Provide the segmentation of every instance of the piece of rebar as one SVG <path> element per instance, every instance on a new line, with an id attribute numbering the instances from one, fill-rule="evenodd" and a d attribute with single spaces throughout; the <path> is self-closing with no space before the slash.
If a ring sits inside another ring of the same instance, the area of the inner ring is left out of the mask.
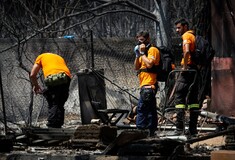
<path id="1" fill-rule="evenodd" d="M 184 142 L 186 143 L 190 143 L 190 144 L 201 141 L 216 137 L 223 135 L 225 135 L 229 133 L 235 132 L 235 128 L 231 129 L 230 129 L 222 131 L 216 133 L 212 133 L 202 137 L 194 138 L 190 139 Z"/>

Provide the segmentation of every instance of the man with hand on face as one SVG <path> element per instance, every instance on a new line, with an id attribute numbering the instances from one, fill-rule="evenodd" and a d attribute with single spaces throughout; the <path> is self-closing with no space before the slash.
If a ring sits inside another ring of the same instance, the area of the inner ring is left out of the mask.
<path id="1" fill-rule="evenodd" d="M 138 40 L 138 44 L 134 49 L 136 56 L 134 63 L 134 67 L 138 72 L 138 76 L 140 84 L 140 96 L 138 101 L 137 110 L 136 125 L 138 129 L 143 130 L 148 129 L 149 131 L 149 136 L 154 136 L 157 128 L 158 122 L 157 110 L 156 105 L 156 100 L 155 96 L 157 91 L 157 73 L 155 72 L 151 72 L 150 69 L 158 65 L 159 65 L 160 57 L 160 53 L 158 49 L 150 44 L 150 39 L 149 32 L 145 31 L 141 31 L 137 33 L 136 38 Z"/>

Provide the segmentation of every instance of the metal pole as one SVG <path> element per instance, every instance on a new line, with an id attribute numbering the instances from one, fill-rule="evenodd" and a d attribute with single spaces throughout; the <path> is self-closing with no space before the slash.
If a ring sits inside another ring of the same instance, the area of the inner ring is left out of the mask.
<path id="1" fill-rule="evenodd" d="M 90 30 L 90 34 L 91 38 L 90 36 L 91 40 L 91 62 L 92 66 L 91 66 L 93 70 L 94 68 L 94 50 L 93 46 L 94 48 L 93 41 L 93 34 L 92 30 Z"/>
<path id="2" fill-rule="evenodd" d="M 234 133 L 235 129 L 228 129 L 223 131 L 217 132 L 216 132 L 209 134 L 208 135 L 197 138 L 193 138 L 186 141 L 186 143 L 190 143 L 190 144 L 201 141 L 216 137 L 228 134 L 229 133 Z"/>
<path id="3" fill-rule="evenodd" d="M 3 91 L 2 78 L 1 74 L 1 70 L 2 66 L 0 62 L 0 89 L 1 93 L 2 105 L 3 113 L 4 121 L 5 131 L 5 135 L 7 135 L 7 123 L 6 118 L 5 105 Z"/>

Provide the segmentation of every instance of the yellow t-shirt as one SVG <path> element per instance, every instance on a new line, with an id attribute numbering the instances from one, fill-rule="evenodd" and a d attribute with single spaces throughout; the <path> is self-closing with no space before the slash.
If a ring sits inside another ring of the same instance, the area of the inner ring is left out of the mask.
<path id="1" fill-rule="evenodd" d="M 156 73 L 142 72 L 140 72 L 139 77 L 140 87 L 144 86 L 145 85 L 153 85 L 157 82 L 157 78 Z M 160 54 L 159 50 L 155 47 L 150 47 L 149 51 L 148 49 L 148 54 L 147 58 L 153 60 L 153 65 L 159 65 L 160 58 Z M 141 65 L 140 69 L 144 69 L 148 67 L 146 65 L 143 61 L 141 56 L 139 59 L 139 61 L 141 64 Z"/>
<path id="2" fill-rule="evenodd" d="M 44 53 L 42 54 L 41 54 L 36 58 L 35 63 L 36 64 L 40 65 L 43 71 L 44 76 L 45 78 L 50 75 L 59 73 L 64 72 L 70 77 L 71 77 L 71 75 L 70 71 L 67 66 L 63 58 L 60 56 L 56 54 L 50 53 Z"/>
<path id="3" fill-rule="evenodd" d="M 183 53 L 185 53 L 185 44 L 190 44 L 190 53 L 194 53 L 195 49 L 195 37 L 192 33 L 194 32 L 190 30 L 190 31 L 185 32 L 182 36 L 183 44 Z M 188 64 L 193 64 L 192 60 L 191 59 L 191 55 L 189 55 Z M 184 63 L 184 58 L 182 58 L 181 65 L 185 64 Z"/>

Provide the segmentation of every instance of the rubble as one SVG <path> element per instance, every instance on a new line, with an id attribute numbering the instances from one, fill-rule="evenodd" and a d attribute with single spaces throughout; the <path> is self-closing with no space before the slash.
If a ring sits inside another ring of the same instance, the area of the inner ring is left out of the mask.
<path id="1" fill-rule="evenodd" d="M 144 132 L 140 131 L 135 128 L 120 128 L 117 126 L 112 126 L 98 123 L 94 124 L 83 125 L 74 120 L 75 121 L 70 121 L 69 126 L 67 122 L 61 129 L 51 128 L 46 128 L 43 124 L 37 125 L 41 127 L 29 127 L 22 125 L 19 127 L 15 127 L 15 133 L 7 136 L 11 143 L 5 142 L 11 145 L 7 150 L 1 150 L 3 157 L 9 158 L 18 156 L 25 160 L 29 159 L 30 156 L 36 159 L 54 159 L 59 156 L 62 159 L 66 157 L 69 159 L 78 158 L 96 159 L 96 157 L 133 157 L 138 156 L 136 160 L 145 158 L 173 159 L 186 159 L 190 157 L 200 159 L 210 159 L 211 152 L 221 150 L 234 149 L 234 134 L 235 126 L 230 125 L 225 129 L 221 131 L 217 130 L 211 131 L 200 130 L 199 134 L 197 137 L 175 136 L 171 137 L 163 134 L 168 132 L 161 130 L 163 126 L 157 132 L 157 137 L 150 137 Z M 215 138 L 214 142 L 208 143 L 210 139 Z M 3 139 L 0 143 L 4 143 L 5 137 Z M 219 141 L 217 137 L 223 137 Z M 208 126 L 203 126 L 210 128 L 209 123 Z M 1 144 L 0 146 L 5 146 L 7 145 Z"/>

